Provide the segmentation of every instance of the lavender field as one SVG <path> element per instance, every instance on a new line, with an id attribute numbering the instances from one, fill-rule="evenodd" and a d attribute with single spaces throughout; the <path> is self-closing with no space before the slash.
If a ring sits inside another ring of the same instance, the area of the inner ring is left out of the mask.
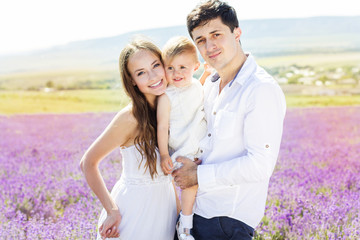
<path id="1" fill-rule="evenodd" d="M 0 239 L 95 239 L 97 219 L 101 209 L 101 204 L 91 192 L 78 166 L 81 156 L 92 141 L 98 136 L 116 113 L 93 114 L 89 114 L 39 115 L 28 115 L 0 116 Z M 278 163 L 270 182 L 268 202 L 263 220 L 256 230 L 256 239 L 360 239 L 360 233 L 360 173 L 360 107 L 329 107 L 327 108 L 293 108 L 288 110 L 285 122 L 283 140 Z M 121 172 L 121 157 L 119 152 L 115 151 L 99 166 L 109 189 L 114 185 Z"/>

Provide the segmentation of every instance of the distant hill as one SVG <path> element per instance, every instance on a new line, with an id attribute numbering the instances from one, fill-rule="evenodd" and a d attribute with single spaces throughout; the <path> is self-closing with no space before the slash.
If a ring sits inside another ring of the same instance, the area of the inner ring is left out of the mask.
<path id="1" fill-rule="evenodd" d="M 355 16 L 351 17 L 321 17 L 290 19 L 276 19 L 248 20 L 240 21 L 240 26 L 243 32 L 241 40 L 244 50 L 251 52 L 258 57 L 288 55 L 306 53 L 340 52 L 353 51 L 360 51 L 360 16 Z M 185 26 L 170 27 L 131 32 L 112 37 L 73 42 L 68 44 L 26 54 L 21 54 L 6 56 L 0 56 L 0 74 L 20 72 L 28 72 L 49 71 L 56 70 L 117 69 L 118 56 L 121 50 L 132 37 L 137 34 L 143 34 L 154 40 L 161 47 L 172 36 L 180 35 L 189 36 Z"/>

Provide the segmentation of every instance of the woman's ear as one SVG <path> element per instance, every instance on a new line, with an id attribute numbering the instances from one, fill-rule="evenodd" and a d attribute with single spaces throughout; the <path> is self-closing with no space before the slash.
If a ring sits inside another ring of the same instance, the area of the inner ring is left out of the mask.
<path id="1" fill-rule="evenodd" d="M 136 84 L 134 80 L 132 79 L 131 81 L 133 86 L 136 86 Z"/>

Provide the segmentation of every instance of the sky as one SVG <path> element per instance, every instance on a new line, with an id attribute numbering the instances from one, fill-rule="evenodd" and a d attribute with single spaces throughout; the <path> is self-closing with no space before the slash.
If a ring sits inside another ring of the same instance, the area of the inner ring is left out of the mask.
<path id="1" fill-rule="evenodd" d="M 196 0 L 0 0 L 0 55 L 14 54 L 61 45 L 74 41 L 115 36 L 123 33 L 147 29 L 181 25 L 185 25 L 186 16 L 195 6 L 200 1 Z M 235 8 L 241 25 L 241 20 L 276 18 L 290 18 L 324 16 L 360 16 L 360 9 L 357 4 L 358 0 L 343 0 L 339 1 L 331 0 L 261 0 L 228 0 L 227 2 Z"/>

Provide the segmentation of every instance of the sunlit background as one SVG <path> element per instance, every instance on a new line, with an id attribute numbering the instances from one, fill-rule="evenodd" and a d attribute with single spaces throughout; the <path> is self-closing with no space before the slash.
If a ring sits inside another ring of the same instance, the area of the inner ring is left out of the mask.
<path id="1" fill-rule="evenodd" d="M 191 0 L 174 1 L 162 0 L 154 0 L 150 1 L 142 0 L 106 0 L 102 1 L 96 0 L 65 0 L 61 1 L 55 0 L 13 0 L 0 2 L 0 54 L 15 53 L 50 47 L 75 41 L 114 36 L 131 31 L 180 25 L 184 25 L 187 13 L 192 9 L 197 1 Z M 344 0 L 340 2 L 333 0 L 312 0 L 294 1 L 280 0 L 266 1 L 254 0 L 250 1 L 231 0 L 227 1 L 237 10 L 239 20 L 278 18 L 292 18 L 322 16 L 351 16 L 360 15 L 360 10 L 357 6 L 357 0 Z"/>
<path id="2" fill-rule="evenodd" d="M 82 0 L 12 0 L 0 2 L 0 231 L 0 239 L 95 239 L 98 218 L 101 208 L 100 202 L 90 190 L 78 166 L 79 161 L 87 148 L 103 130 L 118 111 L 130 101 L 122 90 L 118 68 L 118 56 L 123 46 L 136 34 L 143 34 L 149 37 L 160 47 L 173 35 L 188 36 L 185 25 L 186 14 L 198 3 L 193 0 L 171 1 L 164 0 L 140 1 L 106 0 L 102 1 Z M 356 0 L 331 1 L 321 0 L 288 1 L 284 0 L 263 1 L 253 0 L 244 1 L 230 0 L 230 4 L 236 9 L 242 30 L 241 42 L 244 50 L 253 54 L 259 65 L 265 68 L 278 82 L 286 95 L 287 107 L 282 144 L 278 161 L 269 186 L 269 194 L 264 218 L 256 229 L 255 240 L 280 239 L 360 239 L 360 160 L 360 9 Z M 121 174 L 121 155 L 116 151 L 101 162 L 100 169 L 110 191 Z M 194 77 L 199 76 L 203 70 L 202 65 Z"/>

